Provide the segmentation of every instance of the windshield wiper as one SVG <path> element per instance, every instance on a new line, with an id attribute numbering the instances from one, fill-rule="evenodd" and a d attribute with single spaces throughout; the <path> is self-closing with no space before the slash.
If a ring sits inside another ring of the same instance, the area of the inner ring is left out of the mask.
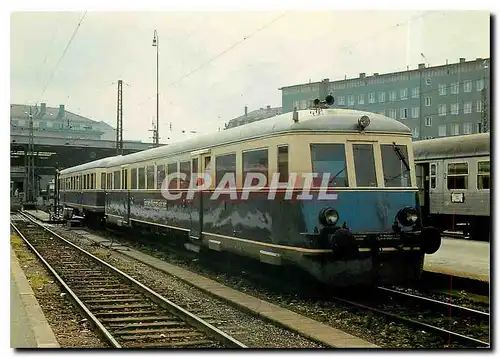
<path id="1" fill-rule="evenodd" d="M 338 174 L 339 176 L 347 167 L 347 163 L 346 166 L 341 170 L 333 176 L 333 178 L 329 180 L 328 185 L 332 184 L 333 180 L 337 178 Z"/>
<path id="2" fill-rule="evenodd" d="M 405 157 L 398 146 L 397 147 L 395 142 L 393 142 L 393 148 L 396 153 L 398 157 L 403 163 L 405 165 L 406 171 L 410 171 L 410 168 Z"/>

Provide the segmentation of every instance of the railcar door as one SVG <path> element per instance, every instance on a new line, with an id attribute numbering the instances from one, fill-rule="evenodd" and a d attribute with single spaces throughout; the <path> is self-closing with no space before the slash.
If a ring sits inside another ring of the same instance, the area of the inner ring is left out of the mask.
<path id="1" fill-rule="evenodd" d="M 203 192 L 196 192 L 189 204 L 190 208 L 190 219 L 191 223 L 190 228 L 190 238 L 196 240 L 201 240 L 203 228 Z M 189 184 L 193 187 L 196 187 L 202 184 L 200 180 L 194 175 L 197 173 L 210 173 L 210 159 L 211 157 L 210 150 L 204 150 L 191 153 L 191 168 L 192 178 L 196 181 Z"/>
<path id="2" fill-rule="evenodd" d="M 429 163 L 420 163 L 416 165 L 416 174 L 417 184 L 419 192 L 419 202 L 424 226 L 428 224 L 429 211 L 430 199 L 430 179 L 429 175 L 430 171 L 429 167 Z"/>

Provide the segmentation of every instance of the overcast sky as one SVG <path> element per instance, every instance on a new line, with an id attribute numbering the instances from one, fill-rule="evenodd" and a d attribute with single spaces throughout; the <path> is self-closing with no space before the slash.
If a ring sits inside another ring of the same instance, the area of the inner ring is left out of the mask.
<path id="1" fill-rule="evenodd" d="M 267 105 L 281 106 L 281 92 L 279 87 L 327 78 L 331 80 L 357 76 L 361 72 L 391 72 L 415 67 L 421 62 L 436 65 L 457 61 L 461 56 L 470 59 L 490 57 L 490 13 L 475 11 L 325 11 L 312 12 L 297 11 L 287 12 L 87 12 L 59 65 L 62 55 L 84 12 L 12 13 L 11 18 L 11 103 L 30 104 L 45 102 L 53 108 L 65 103 L 67 110 L 98 121 L 102 120 L 115 127 L 117 80 L 124 80 L 123 100 L 124 139 L 149 141 L 152 120 L 156 113 L 156 51 L 152 44 L 154 28 L 159 32 L 160 97 L 160 142 L 171 142 L 183 138 L 180 130 L 206 132 L 215 131 L 229 120 L 242 114 L 246 105 L 250 111 Z"/>

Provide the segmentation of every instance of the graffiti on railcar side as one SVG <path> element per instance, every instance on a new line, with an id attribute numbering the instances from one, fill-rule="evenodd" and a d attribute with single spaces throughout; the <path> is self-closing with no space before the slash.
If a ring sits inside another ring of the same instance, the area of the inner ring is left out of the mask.
<path id="1" fill-rule="evenodd" d="M 148 198 L 144 198 L 143 202 L 143 206 L 145 207 L 152 208 L 159 208 L 166 209 L 167 205 L 167 204 L 166 200 L 156 199 Z"/>

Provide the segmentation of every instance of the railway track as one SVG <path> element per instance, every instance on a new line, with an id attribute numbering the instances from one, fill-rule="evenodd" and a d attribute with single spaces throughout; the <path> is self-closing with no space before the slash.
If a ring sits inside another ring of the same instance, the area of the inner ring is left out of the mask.
<path id="1" fill-rule="evenodd" d="M 349 305 L 374 312 L 419 329 L 439 335 L 449 342 L 459 342 L 465 346 L 489 348 L 490 344 L 486 341 L 483 330 L 477 330 L 473 327 L 489 327 L 490 317 L 489 313 L 432 299 L 395 290 L 384 287 L 376 287 L 377 298 L 371 297 L 368 302 L 358 299 L 359 294 L 355 300 L 344 297 L 330 297 L 334 300 L 345 303 Z"/>
<path id="2" fill-rule="evenodd" d="M 63 290 L 105 340 L 114 348 L 247 348 L 243 344 L 206 321 L 214 318 L 195 314 L 186 310 L 160 295 L 128 275 L 68 241 L 53 231 L 22 214 L 11 215 L 11 226 L 56 278 Z"/>

